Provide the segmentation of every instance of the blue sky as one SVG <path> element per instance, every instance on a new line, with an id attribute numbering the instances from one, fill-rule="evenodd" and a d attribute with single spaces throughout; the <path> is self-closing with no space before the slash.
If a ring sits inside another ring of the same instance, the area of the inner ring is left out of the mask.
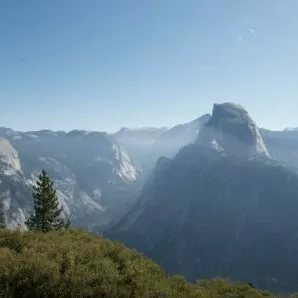
<path id="1" fill-rule="evenodd" d="M 244 105 L 260 126 L 275 129 L 298 125 L 298 0 L 124 0 L 2 0 L 0 4 L 0 94 L 1 112 L 0 125 L 22 130 L 48 128 L 69 130 L 74 128 L 115 131 L 122 126 L 132 127 L 145 126 L 169 126 L 190 120 L 212 110 L 213 103 L 231 101 Z"/>

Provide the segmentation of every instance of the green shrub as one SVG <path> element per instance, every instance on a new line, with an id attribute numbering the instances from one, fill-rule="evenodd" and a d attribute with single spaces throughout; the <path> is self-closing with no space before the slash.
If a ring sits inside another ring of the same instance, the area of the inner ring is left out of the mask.
<path id="1" fill-rule="evenodd" d="M 266 295 L 259 292 L 248 285 L 236 285 L 221 281 L 207 281 L 196 284 L 190 284 L 183 277 L 177 276 L 170 277 L 155 263 L 136 252 L 127 248 L 122 244 L 104 239 L 100 237 L 92 236 L 85 232 L 76 230 L 67 230 L 47 233 L 35 232 L 27 232 L 0 230 L 0 297 L 68 297 L 107 297 L 111 298 L 132 297 L 146 297 L 150 298 L 177 297 L 260 297 Z"/>

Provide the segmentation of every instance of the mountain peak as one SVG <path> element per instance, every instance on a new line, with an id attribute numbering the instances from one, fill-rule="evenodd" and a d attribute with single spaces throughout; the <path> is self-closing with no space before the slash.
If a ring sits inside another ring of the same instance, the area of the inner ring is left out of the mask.
<path id="1" fill-rule="evenodd" d="M 234 103 L 228 102 L 220 104 L 215 104 L 213 105 L 212 118 L 214 120 L 222 118 L 230 118 L 240 117 L 245 118 L 249 117 L 249 115 L 245 108 L 240 105 Z"/>
<path id="2" fill-rule="evenodd" d="M 201 143 L 206 144 L 206 142 L 215 148 L 214 143 L 218 149 L 218 150 L 223 151 L 228 154 L 255 155 L 266 157 L 270 157 L 259 129 L 245 108 L 239 105 L 228 102 L 226 103 L 218 104 L 214 104 L 211 118 L 204 127 L 201 134 L 199 135 L 198 142 Z"/>

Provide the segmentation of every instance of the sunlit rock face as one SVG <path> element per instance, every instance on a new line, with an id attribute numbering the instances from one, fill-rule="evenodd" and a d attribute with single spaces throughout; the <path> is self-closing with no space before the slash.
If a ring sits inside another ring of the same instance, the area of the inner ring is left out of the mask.
<path id="1" fill-rule="evenodd" d="M 241 106 L 231 103 L 224 103 L 222 104 L 214 104 L 213 109 L 212 116 L 203 129 L 198 138 L 198 142 L 205 145 L 208 144 L 214 148 L 223 151 L 228 154 L 233 154 L 251 156 L 257 156 L 270 157 L 259 129 L 246 110 Z"/>
<path id="2" fill-rule="evenodd" d="M 74 225 L 92 230 L 96 226 L 105 226 L 127 211 L 135 201 L 137 190 L 136 184 L 139 173 L 128 155 L 115 140 L 106 133 L 81 131 L 75 130 L 68 133 L 62 132 L 54 132 L 46 130 L 33 132 L 19 132 L 2 128 L 0 134 L 6 138 L 0 138 L 0 199 L 3 203 L 6 222 L 10 228 L 25 228 L 24 222 L 32 210 L 32 186 L 36 181 L 42 169 L 46 170 L 54 182 L 58 197 L 65 217 L 70 217 Z"/>

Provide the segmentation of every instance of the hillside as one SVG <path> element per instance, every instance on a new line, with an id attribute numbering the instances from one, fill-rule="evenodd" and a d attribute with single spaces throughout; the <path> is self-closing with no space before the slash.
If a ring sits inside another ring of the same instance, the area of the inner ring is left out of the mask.
<path id="1" fill-rule="evenodd" d="M 203 281 L 198 284 L 189 284 L 182 277 L 176 276 L 170 277 L 157 265 L 137 252 L 130 250 L 121 244 L 90 235 L 84 232 L 73 230 L 46 234 L 0 230 L 0 296 L 9 298 L 16 297 L 102 297 L 116 298 L 127 297 L 133 298 L 176 297 L 182 298 L 201 297 L 246 297 L 250 298 L 268 296 L 268 294 L 259 292 L 251 286 L 227 282 L 219 280 L 209 281 Z"/>

